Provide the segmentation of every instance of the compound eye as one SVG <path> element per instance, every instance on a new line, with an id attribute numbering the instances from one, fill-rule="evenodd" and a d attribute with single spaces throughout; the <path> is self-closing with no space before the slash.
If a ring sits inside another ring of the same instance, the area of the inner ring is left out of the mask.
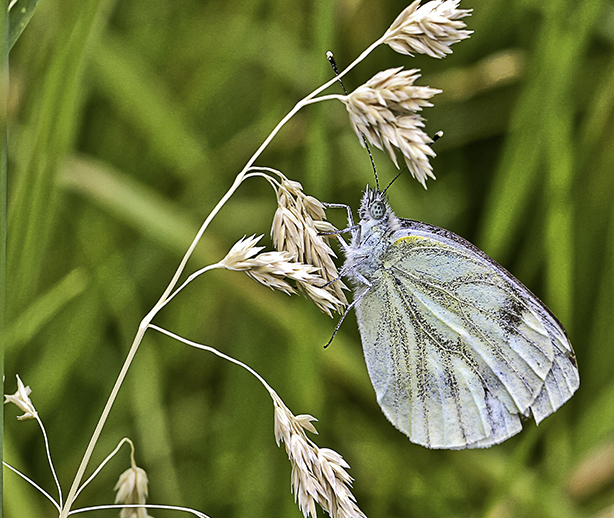
<path id="1" fill-rule="evenodd" d="M 371 205 L 370 209 L 370 213 L 373 219 L 378 220 L 382 219 L 384 217 L 385 213 L 386 212 L 384 203 L 380 201 L 376 201 Z"/>

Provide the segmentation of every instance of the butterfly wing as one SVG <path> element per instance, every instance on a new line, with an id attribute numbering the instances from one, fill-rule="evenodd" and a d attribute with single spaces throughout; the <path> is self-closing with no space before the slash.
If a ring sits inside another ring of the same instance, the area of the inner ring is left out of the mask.
<path id="1" fill-rule="evenodd" d="M 502 442 L 521 430 L 520 417 L 532 415 L 538 423 L 568 400 L 579 386 L 579 378 L 573 350 L 560 323 L 534 295 L 507 271 L 466 240 L 446 230 L 410 220 L 400 220 L 403 228 L 395 232 L 392 243 L 382 257 L 383 265 L 373 276 L 370 288 L 359 288 L 359 300 L 356 307 L 365 358 L 378 401 L 388 419 L 413 442 L 432 448 L 459 448 L 485 447 Z"/>

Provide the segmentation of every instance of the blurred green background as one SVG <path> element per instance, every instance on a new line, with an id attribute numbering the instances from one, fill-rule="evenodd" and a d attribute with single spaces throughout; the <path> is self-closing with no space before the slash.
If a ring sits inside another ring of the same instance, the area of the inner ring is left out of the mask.
<path id="1" fill-rule="evenodd" d="M 475 9 L 467 24 L 476 33 L 444 60 L 404 57 L 382 46 L 345 79 L 350 91 L 389 66 L 422 67 L 420 83 L 445 90 L 425 112 L 428 133 L 444 130 L 433 164 L 438 181 L 429 181 L 427 192 L 406 173 L 389 192 L 396 214 L 445 227 L 473 241 L 528 285 L 565 324 L 577 354 L 581 379 L 579 393 L 538 428 L 529 421 L 521 434 L 490 450 L 434 452 L 412 444 L 389 424 L 377 406 L 364 363 L 354 315 L 348 316 L 330 349 L 323 349 L 336 324 L 304 298 L 270 291 L 237 272 L 212 272 L 197 280 L 156 317 L 155 323 L 191 339 L 214 346 L 254 367 L 276 390 L 295 414 L 308 413 L 318 417 L 316 444 L 338 450 L 350 464 L 359 506 L 371 517 L 614 517 L 614 0 L 463 0 L 462 7 Z M 381 35 L 408 2 L 393 0 L 207 0 L 43 0 L 10 55 L 11 90 L 9 100 L 8 333 L 5 351 L 6 393 L 15 392 L 15 372 L 22 377 L 47 428 L 58 473 L 66 493 L 140 321 L 161 295 L 198 227 L 275 124 L 299 100 L 332 75 L 324 52 L 333 50 L 341 69 Z M 244 370 L 150 331 L 142 344 L 96 450 L 88 474 L 125 435 L 137 444 L 136 460 L 150 477 L 150 502 L 192 506 L 214 517 L 301 516 L 290 492 L 290 466 L 284 450 L 274 445 L 272 401 L 256 380 Z M 366 183 L 373 183 L 369 160 L 352 131 L 342 103 L 309 106 L 283 130 L 257 163 L 279 169 L 320 200 L 357 205 Z M 214 221 L 188 268 L 189 272 L 217 260 L 243 235 L 268 234 L 276 205 L 271 188 L 261 179 L 243 185 Z M 15 421 L 16 407 L 6 407 L 4 458 L 55 495 L 37 423 Z M 4 511 L 7 517 L 53 516 L 51 504 L 25 483 L 5 470 Z M 79 497 L 79 507 L 112 502 L 114 483 L 130 462 L 125 448 Z M 376 150 L 375 159 L 384 185 L 396 173 L 387 156 Z M 344 211 L 329 211 L 331 221 L 343 227 Z"/>

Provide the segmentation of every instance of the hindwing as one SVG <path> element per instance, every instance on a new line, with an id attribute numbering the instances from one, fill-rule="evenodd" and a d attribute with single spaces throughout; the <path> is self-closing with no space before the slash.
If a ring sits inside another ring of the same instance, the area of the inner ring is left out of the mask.
<path id="1" fill-rule="evenodd" d="M 538 423 L 568 400 L 580 384 L 573 351 L 562 327 L 538 298 L 503 268 L 470 243 L 448 231 L 410 220 L 401 220 L 403 228 L 395 233 L 391 244 L 382 257 L 382 266 L 373 276 L 370 287 L 361 296 L 356 308 L 366 362 L 378 401 L 388 419 L 414 442 L 432 448 L 454 448 L 483 447 L 501 442 L 521 431 L 520 417 L 532 415 Z"/>

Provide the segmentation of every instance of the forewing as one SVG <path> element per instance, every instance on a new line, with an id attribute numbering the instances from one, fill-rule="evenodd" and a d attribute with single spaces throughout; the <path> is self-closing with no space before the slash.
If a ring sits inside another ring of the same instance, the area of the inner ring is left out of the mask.
<path id="1" fill-rule="evenodd" d="M 578 379 L 571 348 L 562 329 L 541 302 L 508 273 L 472 245 L 446 231 L 445 239 L 430 230 L 417 234 L 403 230 L 383 258 L 383 265 L 356 307 L 366 361 L 379 403 L 387 417 L 414 442 L 433 448 L 485 447 L 502 441 L 521 430 L 520 416 L 534 413 L 537 423 L 562 405 L 577 388 Z M 449 241 L 450 234 L 460 241 Z"/>

